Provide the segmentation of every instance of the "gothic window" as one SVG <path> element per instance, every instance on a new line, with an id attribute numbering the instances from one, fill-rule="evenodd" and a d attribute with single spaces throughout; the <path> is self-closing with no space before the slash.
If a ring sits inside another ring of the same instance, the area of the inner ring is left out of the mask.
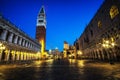
<path id="1" fill-rule="evenodd" d="M 110 15 L 111 19 L 112 19 L 119 14 L 119 10 L 118 10 L 117 6 L 113 5 L 110 10 Z"/>
<path id="2" fill-rule="evenodd" d="M 102 26 L 102 25 L 101 21 L 98 21 L 98 27 L 101 28 Z"/>

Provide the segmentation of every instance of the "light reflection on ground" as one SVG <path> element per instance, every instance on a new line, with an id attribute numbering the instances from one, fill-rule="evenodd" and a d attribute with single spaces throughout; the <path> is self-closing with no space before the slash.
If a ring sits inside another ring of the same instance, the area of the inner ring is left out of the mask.
<path id="1" fill-rule="evenodd" d="M 79 61 L 78 62 L 78 66 L 82 68 L 86 65 L 85 64 L 84 62 L 86 61 L 81 60 Z"/>
<path id="2" fill-rule="evenodd" d="M 114 64 L 116 65 L 111 65 L 108 63 L 101 63 L 89 61 L 83 60 L 76 60 L 72 59 L 66 60 L 54 60 L 50 59 L 52 60 L 46 60 L 36 61 L 32 63 L 26 64 L 3 65 L 0 65 L 0 80 L 120 80 L 120 64 L 118 63 Z"/>

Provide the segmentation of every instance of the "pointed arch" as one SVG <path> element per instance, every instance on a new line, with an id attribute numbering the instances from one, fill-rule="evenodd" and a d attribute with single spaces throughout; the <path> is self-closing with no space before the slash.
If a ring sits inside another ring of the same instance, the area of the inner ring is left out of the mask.
<path id="1" fill-rule="evenodd" d="M 110 11 L 110 15 L 111 19 L 112 19 L 119 14 L 119 10 L 117 6 L 116 5 L 112 5 L 114 6 L 111 6 Z"/>

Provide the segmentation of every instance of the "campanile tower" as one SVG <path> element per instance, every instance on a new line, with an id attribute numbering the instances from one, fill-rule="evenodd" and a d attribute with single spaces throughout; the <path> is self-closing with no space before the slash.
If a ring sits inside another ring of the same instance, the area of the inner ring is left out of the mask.
<path id="1" fill-rule="evenodd" d="M 45 52 L 46 42 L 46 19 L 44 7 L 43 5 L 41 9 L 39 12 L 37 17 L 37 21 L 36 34 L 36 38 L 39 42 L 41 45 L 41 52 L 44 53 Z"/>

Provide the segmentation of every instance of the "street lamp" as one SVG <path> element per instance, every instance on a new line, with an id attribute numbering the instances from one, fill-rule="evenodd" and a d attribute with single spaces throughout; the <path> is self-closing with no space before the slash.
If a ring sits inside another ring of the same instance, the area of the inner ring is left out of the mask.
<path id="1" fill-rule="evenodd" d="M 78 50 L 77 55 L 78 53 L 78 58 L 83 58 L 81 57 L 83 53 L 81 52 L 83 51 Z"/>
<path id="2" fill-rule="evenodd" d="M 112 39 L 111 43 L 109 40 L 103 40 L 103 42 L 102 46 L 105 48 L 111 48 L 115 46 L 115 41 L 114 43 Z"/>
<path id="3" fill-rule="evenodd" d="M 114 48 L 115 44 L 115 43 L 111 43 L 111 44 Z"/>
<path id="4" fill-rule="evenodd" d="M 82 53 L 79 49 L 78 54 L 81 55 L 82 55 Z"/>

